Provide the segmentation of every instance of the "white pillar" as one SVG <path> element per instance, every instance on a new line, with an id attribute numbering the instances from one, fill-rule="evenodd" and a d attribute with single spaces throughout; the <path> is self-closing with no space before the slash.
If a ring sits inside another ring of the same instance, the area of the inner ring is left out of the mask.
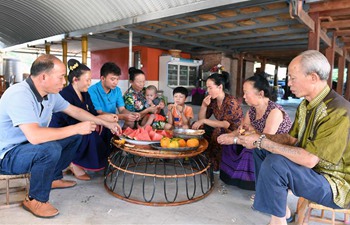
<path id="1" fill-rule="evenodd" d="M 132 65 L 132 60 L 133 62 L 132 55 L 133 55 L 132 52 L 132 46 L 133 48 L 132 43 L 133 34 L 132 31 L 129 31 L 129 69 Z"/>

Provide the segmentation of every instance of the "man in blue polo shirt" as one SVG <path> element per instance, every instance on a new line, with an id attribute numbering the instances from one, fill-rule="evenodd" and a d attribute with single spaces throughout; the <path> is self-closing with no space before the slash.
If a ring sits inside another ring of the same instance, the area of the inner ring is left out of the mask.
<path id="1" fill-rule="evenodd" d="M 0 173 L 5 174 L 17 174 L 30 173 L 30 191 L 23 203 L 23 207 L 36 216 L 45 218 L 52 217 L 58 214 L 58 210 L 48 202 L 51 189 L 58 188 L 66 188 L 75 186 L 77 182 L 71 181 L 63 180 L 62 170 L 68 166 L 74 157 L 77 149 L 81 141 L 81 135 L 89 134 L 94 131 L 97 125 L 102 125 L 110 129 L 118 134 L 121 130 L 117 122 L 108 122 L 94 116 L 88 112 L 72 105 L 62 98 L 58 93 L 62 89 L 65 82 L 65 78 L 66 70 L 65 66 L 59 59 L 52 55 L 42 55 L 35 60 L 31 68 L 31 75 L 26 80 L 7 89 L 0 99 Z M 53 112 L 58 112 L 61 111 L 78 120 L 85 121 L 74 125 L 60 128 L 53 128 L 47 127 Z"/>
<path id="2" fill-rule="evenodd" d="M 88 91 L 90 95 L 92 101 L 96 110 L 100 114 L 107 113 L 111 113 L 115 114 L 117 109 L 119 113 L 118 116 L 119 120 L 130 121 L 134 121 L 139 120 L 139 114 L 129 112 L 125 107 L 123 96 L 121 89 L 117 87 L 119 80 L 119 76 L 121 75 L 121 71 L 119 67 L 115 63 L 111 62 L 107 62 L 101 67 L 100 74 L 100 81 L 90 87 Z"/>

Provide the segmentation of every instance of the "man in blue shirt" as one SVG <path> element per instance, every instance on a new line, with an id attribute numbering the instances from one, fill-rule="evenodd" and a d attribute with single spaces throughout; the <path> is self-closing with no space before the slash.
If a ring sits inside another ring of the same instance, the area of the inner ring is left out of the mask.
<path id="1" fill-rule="evenodd" d="M 30 77 L 24 81 L 9 88 L 5 92 L 0 100 L 0 173 L 5 174 L 17 174 L 30 173 L 30 191 L 23 203 L 23 207 L 36 216 L 45 218 L 52 217 L 58 214 L 58 210 L 48 202 L 51 189 L 58 188 L 66 188 L 75 186 L 77 182 L 71 181 L 63 180 L 62 170 L 68 166 L 74 157 L 77 149 L 81 141 L 81 135 L 89 134 L 94 131 L 97 125 L 102 125 L 110 129 L 118 134 L 121 130 L 117 122 L 108 122 L 94 116 L 86 111 L 71 105 L 58 94 L 65 83 L 65 78 L 66 70 L 65 66 L 59 59 L 52 55 L 42 55 L 36 59 L 32 65 Z M 53 128 L 47 127 L 53 112 L 58 112 L 61 111 L 78 120 L 85 121 L 74 125 L 60 128 Z"/>
<path id="2" fill-rule="evenodd" d="M 119 120 L 129 121 L 133 122 L 139 119 L 139 114 L 129 112 L 125 107 L 123 96 L 121 89 L 117 87 L 121 73 L 120 69 L 115 63 L 111 62 L 107 62 L 101 67 L 100 74 L 100 81 L 90 87 L 88 91 L 90 95 L 92 101 L 96 110 L 100 114 L 107 113 L 111 113 L 115 114 L 117 108 L 119 113 L 118 116 Z"/>

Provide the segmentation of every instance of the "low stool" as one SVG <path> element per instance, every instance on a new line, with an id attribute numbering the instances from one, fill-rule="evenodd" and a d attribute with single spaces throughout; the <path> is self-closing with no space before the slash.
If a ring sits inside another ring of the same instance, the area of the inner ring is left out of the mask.
<path id="1" fill-rule="evenodd" d="M 323 223 L 335 225 L 336 224 L 350 224 L 349 215 L 350 217 L 350 209 L 335 209 L 324 206 L 310 201 L 304 198 L 300 197 L 298 200 L 297 209 L 298 218 L 296 222 L 297 225 L 307 225 L 309 221 L 313 221 Z M 313 215 L 311 214 L 313 209 L 321 210 L 321 215 L 319 216 Z M 334 217 L 336 217 L 336 213 L 343 213 L 344 215 L 344 220 L 339 220 Z M 324 210 L 332 212 L 332 218 L 325 217 L 324 212 L 326 211 Z"/>
<path id="2" fill-rule="evenodd" d="M 26 174 L 10 175 L 0 174 L 0 181 L 5 181 L 6 183 L 6 187 L 0 189 L 0 194 L 6 194 L 6 204 L 0 206 L 0 209 L 5 208 L 13 207 L 14 206 L 20 206 L 22 201 L 10 202 L 10 193 L 13 192 L 26 191 L 26 194 L 30 193 L 29 192 L 29 180 L 30 174 L 28 173 Z M 10 187 L 10 180 L 14 180 L 15 179 L 25 179 L 26 185 L 25 183 L 25 187 Z"/>

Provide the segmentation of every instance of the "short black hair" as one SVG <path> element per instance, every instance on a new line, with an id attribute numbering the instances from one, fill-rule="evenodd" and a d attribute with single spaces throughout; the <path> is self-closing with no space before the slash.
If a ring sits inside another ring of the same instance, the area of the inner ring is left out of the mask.
<path id="1" fill-rule="evenodd" d="M 107 62 L 101 67 L 100 72 L 100 76 L 106 77 L 108 74 L 112 73 L 118 76 L 122 75 L 121 74 L 121 71 L 119 67 L 120 66 L 118 66 L 113 62 Z"/>
<path id="2" fill-rule="evenodd" d="M 188 90 L 184 87 L 176 87 L 173 91 L 173 95 L 177 94 L 175 93 L 180 93 L 184 95 L 186 96 L 184 97 L 188 97 Z"/>

